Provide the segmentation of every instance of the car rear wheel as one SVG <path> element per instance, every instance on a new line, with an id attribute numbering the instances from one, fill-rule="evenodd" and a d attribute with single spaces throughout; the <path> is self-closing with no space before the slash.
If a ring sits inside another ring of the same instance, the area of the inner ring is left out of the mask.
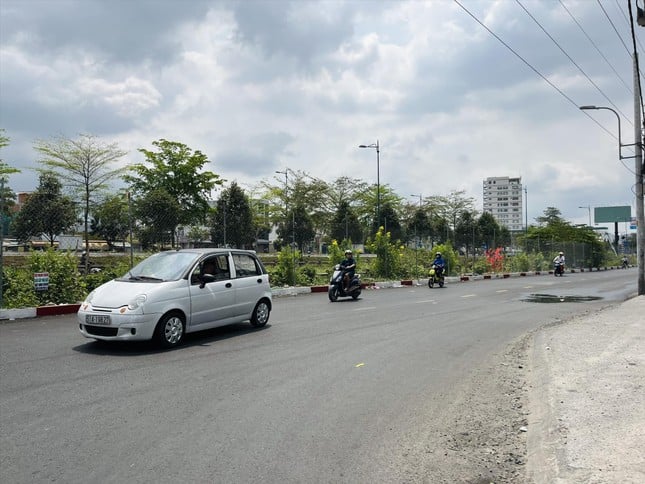
<path id="1" fill-rule="evenodd" d="M 250 322 L 255 327 L 260 327 L 264 326 L 268 322 L 270 313 L 270 308 L 268 302 L 264 300 L 259 301 L 254 309 Z"/>
<path id="2" fill-rule="evenodd" d="M 180 313 L 168 313 L 162 317 L 157 326 L 155 332 L 155 339 L 163 348 L 171 348 L 177 346 L 182 341 L 185 328 L 185 323 Z"/>

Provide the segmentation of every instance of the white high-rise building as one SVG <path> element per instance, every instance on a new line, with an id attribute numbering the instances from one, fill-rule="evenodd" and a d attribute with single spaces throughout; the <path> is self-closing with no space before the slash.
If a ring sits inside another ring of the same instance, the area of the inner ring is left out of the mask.
<path id="1" fill-rule="evenodd" d="M 509 231 L 520 231 L 524 230 L 524 226 L 522 217 L 523 209 L 523 203 L 521 177 L 489 177 L 483 181 L 483 211 L 492 214 L 499 224 L 506 227 Z"/>

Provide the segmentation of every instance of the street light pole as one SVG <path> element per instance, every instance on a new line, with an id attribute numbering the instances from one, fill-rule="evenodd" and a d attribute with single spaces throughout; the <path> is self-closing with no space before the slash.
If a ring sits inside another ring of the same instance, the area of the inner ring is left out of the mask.
<path id="1" fill-rule="evenodd" d="M 418 254 L 419 238 L 417 234 L 417 230 L 418 220 L 419 219 L 415 220 L 415 272 L 417 280 L 417 283 L 419 283 L 418 262 Z M 422 194 L 416 195 L 417 194 L 413 194 L 409 196 L 415 197 L 419 196 L 419 211 L 421 211 L 422 203 Z"/>
<path id="2" fill-rule="evenodd" d="M 377 225 L 377 231 L 380 226 L 380 154 L 379 141 L 377 140 L 376 142 L 368 145 L 363 144 L 359 145 L 359 148 L 375 148 L 377 157 L 377 219 L 376 217 Z"/>
<path id="3" fill-rule="evenodd" d="M 596 106 L 592 105 L 580 106 L 580 110 L 599 110 L 603 109 L 611 111 L 616 115 L 618 122 L 618 148 L 619 160 L 631 158 L 635 159 L 635 197 L 637 225 L 637 260 L 638 276 L 637 289 L 639 295 L 645 295 L 645 221 L 643 183 L 643 156 L 642 152 L 643 148 L 642 142 L 640 100 L 640 84 L 638 76 L 636 52 L 634 54 L 634 131 L 635 143 L 631 144 L 622 144 L 621 131 L 621 124 L 620 117 L 614 109 L 603 106 Z M 622 156 L 622 147 L 625 146 L 635 146 L 635 156 Z"/>
<path id="4" fill-rule="evenodd" d="M 588 210 L 589 218 L 589 224 L 590 228 L 592 224 L 591 221 L 591 209 L 590 205 L 586 206 L 580 206 L 577 208 L 586 208 Z"/>
<path id="5" fill-rule="evenodd" d="M 292 243 L 291 247 L 292 255 L 292 283 L 295 288 L 295 212 L 292 208 Z M 275 173 L 285 175 L 285 232 L 287 227 L 288 207 L 288 200 L 287 196 L 288 190 L 288 173 L 289 169 L 288 168 L 283 171 L 276 171 Z M 286 232 L 285 237 L 286 239 Z"/>
<path id="6" fill-rule="evenodd" d="M 614 113 L 617 119 L 618 123 L 618 155 L 620 160 L 627 158 L 633 158 L 631 157 L 626 157 L 622 155 L 622 147 L 629 146 L 634 146 L 634 144 L 622 144 L 621 131 L 621 120 L 619 114 L 613 108 L 602 106 L 588 105 L 578 107 L 581 110 L 608 110 Z"/>

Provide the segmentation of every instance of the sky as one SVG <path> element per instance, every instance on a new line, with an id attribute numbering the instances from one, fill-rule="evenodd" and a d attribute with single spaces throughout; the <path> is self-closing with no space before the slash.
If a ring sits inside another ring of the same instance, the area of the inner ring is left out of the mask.
<path id="1" fill-rule="evenodd" d="M 16 192 L 35 190 L 38 183 L 35 141 L 91 134 L 128 152 L 122 164 L 143 163 L 139 148 L 154 149 L 152 142 L 161 139 L 178 141 L 209 156 L 206 168 L 252 193 L 261 181 L 283 183 L 285 168 L 330 182 L 344 176 L 388 186 L 411 204 L 423 197 L 464 191 L 481 211 L 483 179 L 496 176 L 521 177 L 526 190 L 526 217 L 531 224 L 548 207 L 556 207 L 571 224 L 587 224 L 596 207 L 631 205 L 635 217 L 634 158 L 618 158 L 618 114 L 623 145 L 634 143 L 634 45 L 642 56 L 645 32 L 634 20 L 634 43 L 628 0 L 438 0 L 432 1 L 134 0 L 0 0 L 0 124 L 11 143 L 0 152 L 1 160 L 22 172 L 10 176 L 9 185 Z M 604 106 L 615 110 L 580 111 L 580 105 Z M 378 165 L 375 149 L 358 148 L 379 141 Z M 634 19 L 637 5 L 643 8 L 643 0 L 630 0 Z M 622 148 L 624 157 L 634 154 L 631 147 Z"/>

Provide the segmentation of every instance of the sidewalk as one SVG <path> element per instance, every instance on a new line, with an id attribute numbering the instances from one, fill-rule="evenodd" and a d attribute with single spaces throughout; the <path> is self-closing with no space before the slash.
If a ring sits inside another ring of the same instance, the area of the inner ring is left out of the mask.
<path id="1" fill-rule="evenodd" d="M 645 477 L 645 296 L 638 296 L 623 303 L 566 323 L 546 327 L 536 333 L 529 357 L 532 374 L 532 387 L 529 394 L 530 410 L 527 440 L 527 480 L 532 483 L 644 483 Z"/>

